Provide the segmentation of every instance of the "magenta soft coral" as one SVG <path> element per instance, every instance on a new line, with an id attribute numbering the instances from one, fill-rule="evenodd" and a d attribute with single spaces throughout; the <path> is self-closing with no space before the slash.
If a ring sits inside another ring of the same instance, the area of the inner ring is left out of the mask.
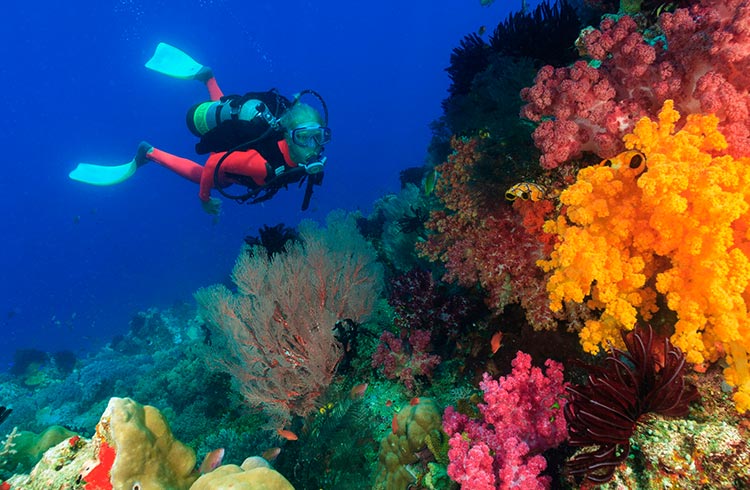
<path id="1" fill-rule="evenodd" d="M 563 379 L 563 366 L 552 360 L 546 360 L 546 373 L 537 367 L 533 367 L 529 355 L 519 351 L 512 364 L 513 368 L 511 374 L 494 381 L 486 372 L 480 386 L 484 393 L 484 403 L 479 404 L 480 418 L 474 420 L 448 406 L 443 417 L 443 428 L 450 438 L 448 475 L 454 480 L 462 484 L 462 489 L 477 490 L 486 488 L 507 489 L 513 488 L 536 489 L 549 488 L 550 479 L 540 474 L 546 469 L 546 462 L 541 453 L 550 448 L 557 446 L 567 438 L 566 422 L 562 415 L 565 403 L 563 395 L 566 384 Z"/>
<path id="2" fill-rule="evenodd" d="M 442 362 L 439 356 L 428 353 L 431 334 L 426 330 L 417 329 L 408 334 L 404 331 L 401 338 L 388 331 L 381 333 L 380 343 L 372 357 L 372 368 L 382 367 L 384 376 L 389 379 L 399 379 L 408 390 L 414 390 L 417 377 L 431 378 L 433 369 Z"/>
<path id="3" fill-rule="evenodd" d="M 521 116 L 540 123 L 533 135 L 535 143 L 542 152 L 541 165 L 551 169 L 587 150 L 607 159 L 622 150 L 622 136 L 631 130 L 635 122 L 643 116 L 655 117 L 666 99 L 673 99 L 680 113 L 714 112 L 720 119 L 720 128 L 727 138 L 732 156 L 750 156 L 750 94 L 750 7 L 745 0 L 704 0 L 698 5 L 663 14 L 659 20 L 666 42 L 647 43 L 632 18 L 624 16 L 617 20 L 605 18 L 598 29 L 588 29 L 581 35 L 579 46 L 592 59 L 601 64 L 598 69 L 582 60 L 570 67 L 554 68 L 547 66 L 540 70 L 533 86 L 523 89 L 521 97 L 529 103 L 521 109 Z"/>
<path id="4" fill-rule="evenodd" d="M 433 334 L 446 340 L 455 337 L 469 317 L 474 314 L 477 308 L 466 296 L 451 294 L 439 283 L 435 281 L 431 273 L 421 269 L 413 269 L 408 272 L 394 277 L 389 281 L 390 291 L 388 302 L 393 307 L 395 315 L 394 326 L 402 331 L 411 331 L 417 329 L 429 330 Z"/>

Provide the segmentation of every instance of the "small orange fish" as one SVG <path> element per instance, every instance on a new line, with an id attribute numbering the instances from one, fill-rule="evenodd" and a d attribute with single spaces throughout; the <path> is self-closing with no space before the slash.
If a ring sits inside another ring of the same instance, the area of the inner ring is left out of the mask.
<path id="1" fill-rule="evenodd" d="M 357 385 L 352 388 L 349 395 L 351 399 L 356 399 L 361 398 L 364 394 L 368 386 L 368 383 L 362 383 Z"/>
<path id="2" fill-rule="evenodd" d="M 487 29 L 485 25 L 481 25 L 478 30 L 478 34 L 481 36 L 485 34 L 486 30 Z"/>
<path id="3" fill-rule="evenodd" d="M 212 451 L 207 454 L 204 459 L 199 468 L 200 474 L 208 473 L 212 471 L 216 468 L 221 465 L 225 452 L 225 448 L 220 448 Z"/>
<path id="4" fill-rule="evenodd" d="M 498 331 L 491 337 L 490 344 L 492 352 L 492 354 L 496 353 L 499 348 L 500 348 L 502 340 L 502 332 Z"/>
<path id="5" fill-rule="evenodd" d="M 385 402 L 385 406 L 387 407 L 391 407 L 393 405 L 393 401 L 392 400 L 388 400 Z"/>
<path id="6" fill-rule="evenodd" d="M 398 425 L 397 414 L 394 414 L 392 420 L 392 428 L 393 434 L 397 434 L 398 432 Z"/>
<path id="7" fill-rule="evenodd" d="M 272 447 L 274 448 L 270 448 L 263 452 L 261 456 L 266 460 L 266 461 L 271 462 L 277 458 L 281 451 L 281 448 L 277 447 Z"/>
<path id="8" fill-rule="evenodd" d="M 419 397 L 415 397 L 410 400 L 410 405 L 413 406 L 417 405 L 420 403 L 420 399 Z"/>
<path id="9" fill-rule="evenodd" d="M 294 433 L 291 431 L 284 429 L 277 429 L 277 433 L 283 438 L 287 440 L 292 441 L 298 440 L 298 436 Z"/>

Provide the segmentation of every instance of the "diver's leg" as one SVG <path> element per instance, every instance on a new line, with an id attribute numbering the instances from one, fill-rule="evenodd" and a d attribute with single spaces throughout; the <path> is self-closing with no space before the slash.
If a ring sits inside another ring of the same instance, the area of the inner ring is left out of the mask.
<path id="1" fill-rule="evenodd" d="M 218 101 L 224 95 L 217 82 L 210 67 L 203 65 L 193 78 L 205 84 L 211 101 Z"/>
<path id="2" fill-rule="evenodd" d="M 208 90 L 211 101 L 217 101 L 223 97 L 223 93 L 214 77 L 212 77 L 204 82 Z"/>
<path id="3" fill-rule="evenodd" d="M 139 146 L 138 152 L 136 156 L 136 162 L 140 167 L 139 158 L 145 163 L 146 160 L 153 161 L 171 170 L 181 176 L 195 183 L 200 183 L 200 179 L 203 169 L 203 167 L 194 161 L 165 152 L 154 147 L 143 141 Z"/>

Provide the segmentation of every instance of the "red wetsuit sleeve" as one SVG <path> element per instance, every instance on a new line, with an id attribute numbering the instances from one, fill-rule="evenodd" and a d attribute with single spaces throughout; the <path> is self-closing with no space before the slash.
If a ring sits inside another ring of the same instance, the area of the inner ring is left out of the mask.
<path id="1" fill-rule="evenodd" d="M 227 174 L 234 174 L 249 177 L 258 185 L 264 185 L 267 174 L 266 160 L 255 150 L 231 152 L 222 162 L 220 167 L 218 184 L 214 180 L 214 175 L 216 166 L 219 161 L 226 153 L 214 153 L 210 155 L 203 170 L 200 181 L 200 185 L 199 196 L 202 201 L 208 201 L 210 198 L 210 192 L 212 188 L 218 186 L 223 188 L 237 181 Z"/>
<path id="2" fill-rule="evenodd" d="M 223 93 L 218 84 L 214 76 L 206 81 L 206 86 L 208 90 L 211 101 L 216 101 L 223 97 Z"/>

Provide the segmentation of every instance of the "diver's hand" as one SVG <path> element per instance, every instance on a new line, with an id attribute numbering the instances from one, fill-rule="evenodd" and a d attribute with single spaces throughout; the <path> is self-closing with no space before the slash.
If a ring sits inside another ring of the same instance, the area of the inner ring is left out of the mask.
<path id="1" fill-rule="evenodd" d="M 211 198 L 207 201 L 201 201 L 203 210 L 208 214 L 215 216 L 219 215 L 221 211 L 221 207 L 222 203 L 220 199 L 216 198 Z"/>

